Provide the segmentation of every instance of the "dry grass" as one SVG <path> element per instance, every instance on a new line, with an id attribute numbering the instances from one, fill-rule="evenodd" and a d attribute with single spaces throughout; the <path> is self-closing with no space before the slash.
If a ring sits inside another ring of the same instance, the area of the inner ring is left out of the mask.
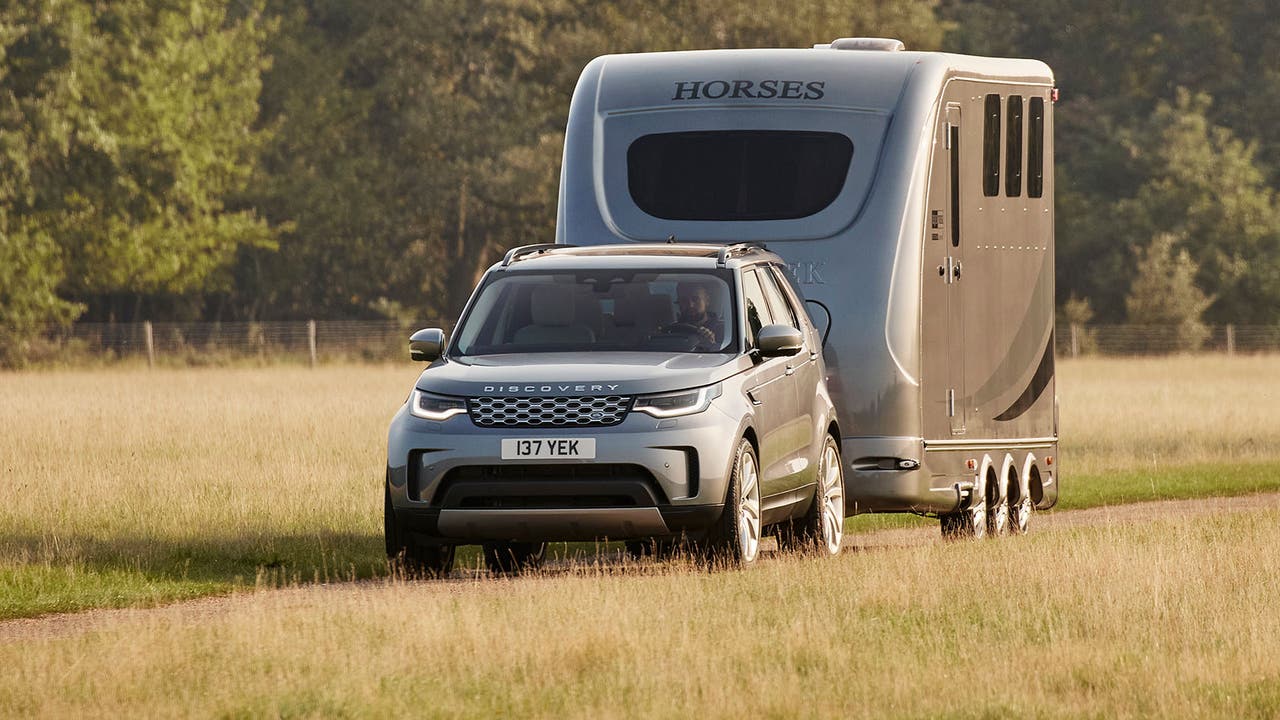
<path id="1" fill-rule="evenodd" d="M 1226 357 L 1218 355 L 1134 359 L 1103 358 L 1060 361 L 1058 377 L 1061 449 L 1068 481 L 1071 475 L 1093 476 L 1126 469 L 1161 470 L 1180 465 L 1215 463 L 1234 464 L 1277 459 L 1280 455 L 1280 355 Z"/>
<path id="2" fill-rule="evenodd" d="M 939 717 L 1275 717 L 1280 714 L 1280 571 L 1259 550 L 1280 546 L 1280 513 L 1270 511 L 1134 525 L 1051 529 L 999 542 L 945 543 L 845 554 L 830 561 L 781 556 L 750 572 L 707 573 L 682 564 L 575 570 L 520 579 L 411 583 L 386 579 L 381 554 L 380 493 L 387 421 L 411 386 L 414 366 L 68 371 L 0 375 L 0 618 L 87 607 L 141 605 L 241 588 L 290 585 L 283 593 L 257 593 L 70 625 L 67 632 L 0 640 L 0 716 L 427 716 L 712 717 L 768 716 Z M 1059 365 L 1066 485 L 1097 502 L 1115 501 L 1117 470 L 1194 476 L 1183 494 L 1216 493 L 1214 462 L 1268 474 L 1280 460 L 1280 357 L 1075 361 Z M 338 587 L 295 584 L 324 578 L 379 577 Z"/>
<path id="3" fill-rule="evenodd" d="M 123 602 L 158 601 L 253 583 L 260 573 L 293 578 L 366 576 L 386 570 L 381 557 L 381 496 L 387 424 L 417 375 L 415 366 L 388 367 L 161 370 L 116 369 L 0 375 L 0 470 L 0 617 Z M 91 592 L 97 583 L 113 590 L 104 594 Z"/>
<path id="4" fill-rule="evenodd" d="M 154 603 L 256 585 L 382 575 L 380 493 L 387 423 L 414 380 L 416 365 L 377 366 L 162 369 L 129 368 L 0 374 L 0 618 L 90 607 Z M 1083 505 L 1159 497 L 1248 491 L 1276 485 L 1280 439 L 1280 356 L 1067 361 L 1060 367 L 1065 503 Z M 851 529 L 881 526 L 883 520 L 851 521 Z"/>
<path id="5" fill-rule="evenodd" d="M 653 572 L 593 572 L 518 579 L 415 584 L 390 581 L 245 596 L 218 607 L 178 606 L 60 637 L 0 645 L 0 714 L 25 716 L 306 717 L 1016 717 L 1275 717 L 1280 711 L 1280 564 L 1259 561 L 1259 549 L 1280 546 L 1280 513 L 1254 512 L 1192 520 L 1051 530 L 1022 538 L 849 553 L 829 561 L 785 557 L 748 572 L 702 573 L 679 565 Z"/>

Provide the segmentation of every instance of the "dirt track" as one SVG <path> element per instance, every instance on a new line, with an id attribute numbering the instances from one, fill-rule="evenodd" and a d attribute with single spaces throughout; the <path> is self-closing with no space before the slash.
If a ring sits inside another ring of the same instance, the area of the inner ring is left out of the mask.
<path id="1" fill-rule="evenodd" d="M 71 636 L 134 621 L 169 618 L 192 621 L 225 613 L 250 602 L 267 602 L 278 609 L 312 606 L 318 597 L 331 593 L 339 595 L 369 592 L 384 580 L 322 585 L 310 585 L 205 598 L 150 608 L 104 609 L 4 621 L 0 621 L 0 642 L 16 642 Z M 1033 516 L 1032 531 L 1042 528 L 1059 528 L 1141 522 L 1164 518 L 1194 518 L 1213 514 L 1280 509 L 1280 492 L 1232 497 L 1146 502 L 1043 514 Z M 886 530 L 846 536 L 844 550 L 854 552 L 896 547 L 907 547 L 940 541 L 936 524 L 924 527 Z M 476 587 L 469 579 L 459 579 L 451 583 L 459 592 L 474 592 Z"/>

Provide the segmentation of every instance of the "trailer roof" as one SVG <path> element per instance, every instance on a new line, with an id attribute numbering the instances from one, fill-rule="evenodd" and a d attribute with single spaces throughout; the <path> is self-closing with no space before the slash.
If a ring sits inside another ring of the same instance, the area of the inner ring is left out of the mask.
<path id="1" fill-rule="evenodd" d="M 1039 60 L 977 57 L 948 53 L 815 48 L 809 49 L 751 49 L 686 51 L 605 55 L 592 62 L 599 65 L 600 86 L 595 105 L 596 112 L 607 113 L 650 108 L 716 105 L 819 106 L 888 111 L 896 105 L 913 73 L 940 80 L 953 75 L 1042 84 L 1054 82 L 1051 69 Z M 699 83 L 704 91 L 711 82 L 714 92 L 693 98 L 692 83 Z M 797 90 L 782 98 L 782 83 L 798 83 Z M 760 91 L 761 83 L 772 80 L 769 97 Z M 822 84 L 811 91 L 809 83 Z"/>

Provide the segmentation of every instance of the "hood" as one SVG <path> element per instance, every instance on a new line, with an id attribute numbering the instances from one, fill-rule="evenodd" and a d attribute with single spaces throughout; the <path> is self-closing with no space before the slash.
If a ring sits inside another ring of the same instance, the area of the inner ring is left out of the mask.
<path id="1" fill-rule="evenodd" d="M 722 354 L 673 354 L 642 352 L 594 352 L 590 353 L 553 353 L 503 354 L 437 362 L 422 372 L 416 384 L 419 390 L 454 396 L 502 396 L 521 397 L 548 396 L 636 395 L 675 391 L 719 382 L 750 367 L 752 362 L 748 357 Z"/>

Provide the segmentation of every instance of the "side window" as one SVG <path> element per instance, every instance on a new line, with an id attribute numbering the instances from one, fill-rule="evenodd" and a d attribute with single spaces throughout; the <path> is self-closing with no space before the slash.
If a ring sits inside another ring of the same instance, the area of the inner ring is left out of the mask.
<path id="1" fill-rule="evenodd" d="M 742 274 L 745 320 L 745 325 L 747 336 L 747 345 L 748 349 L 757 347 L 757 336 L 759 331 L 763 326 L 772 322 L 763 290 L 755 271 L 747 271 Z"/>
<path id="2" fill-rule="evenodd" d="M 1023 97 L 1019 95 L 1009 95 L 1007 102 L 1007 122 L 1005 158 L 1006 182 L 1005 194 L 1009 197 L 1017 197 L 1022 195 Z"/>
<path id="3" fill-rule="evenodd" d="M 998 195 L 1000 186 L 1000 163 L 1001 103 L 999 94 L 989 94 L 985 96 L 983 136 L 983 185 L 984 195 L 990 197 Z"/>
<path id="4" fill-rule="evenodd" d="M 787 299 L 783 290 L 777 285 L 776 270 L 772 273 L 760 267 L 761 278 L 766 296 L 770 306 L 774 322 L 787 324 L 793 327 L 801 328 L 791 303 Z"/>
<path id="5" fill-rule="evenodd" d="M 1028 153 L 1027 170 L 1027 183 L 1028 197 L 1039 198 L 1043 196 L 1044 152 L 1044 99 L 1040 97 L 1032 97 L 1029 101 Z"/>

